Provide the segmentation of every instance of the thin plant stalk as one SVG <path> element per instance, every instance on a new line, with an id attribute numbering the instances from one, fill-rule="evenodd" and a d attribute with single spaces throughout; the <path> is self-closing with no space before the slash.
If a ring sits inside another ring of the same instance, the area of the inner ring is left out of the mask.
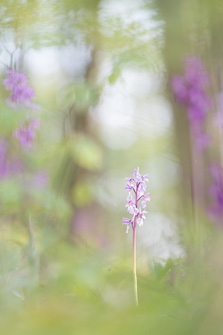
<path id="1" fill-rule="evenodd" d="M 135 218 L 133 230 L 133 274 L 134 286 L 135 300 L 137 307 L 138 305 L 138 295 L 137 282 L 137 278 L 136 261 L 136 218 Z"/>
<path id="2" fill-rule="evenodd" d="M 127 204 L 126 205 L 128 212 L 132 215 L 131 219 L 127 218 L 123 218 L 122 223 L 126 225 L 126 234 L 131 226 L 133 230 L 133 272 L 134 290 L 136 306 L 138 306 L 138 298 L 137 281 L 136 258 L 136 229 L 137 225 L 142 226 L 145 218 L 145 214 L 148 212 L 143 209 L 146 207 L 146 201 L 150 201 L 149 193 L 145 193 L 146 187 L 146 181 L 148 181 L 148 175 L 141 175 L 139 172 L 139 168 L 135 169 L 134 170 L 132 178 L 127 178 L 127 185 L 125 189 L 128 190 Z M 133 192 L 135 200 L 132 195 L 131 192 Z"/>

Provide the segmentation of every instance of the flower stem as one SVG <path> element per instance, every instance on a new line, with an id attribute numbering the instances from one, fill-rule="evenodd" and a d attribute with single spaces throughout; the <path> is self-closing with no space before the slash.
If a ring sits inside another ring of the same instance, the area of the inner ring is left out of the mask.
<path id="1" fill-rule="evenodd" d="M 133 234 L 133 272 L 134 286 L 135 300 L 137 307 L 138 305 L 138 296 L 137 283 L 137 279 L 136 262 L 136 222 L 134 223 Z"/>

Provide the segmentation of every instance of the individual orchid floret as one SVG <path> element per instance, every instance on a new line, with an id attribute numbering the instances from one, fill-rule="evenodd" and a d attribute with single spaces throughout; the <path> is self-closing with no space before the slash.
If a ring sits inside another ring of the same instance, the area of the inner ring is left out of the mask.
<path id="1" fill-rule="evenodd" d="M 134 201 L 131 194 L 129 194 L 127 198 L 127 202 L 126 206 L 128 211 L 130 214 L 135 214 L 136 216 L 137 212 L 137 209 L 135 205 Z"/>
<path id="2" fill-rule="evenodd" d="M 132 185 L 130 180 L 129 182 L 128 180 L 127 185 L 125 189 L 131 191 L 133 189 L 133 185 Z M 129 178 L 128 179 L 129 181 Z"/>
<path id="3" fill-rule="evenodd" d="M 126 229 L 126 233 L 128 233 L 130 225 L 132 224 L 132 220 L 131 220 L 127 218 L 123 218 L 122 223 L 123 224 L 127 225 Z"/>
<path id="4" fill-rule="evenodd" d="M 140 206 L 138 213 L 137 222 L 137 223 L 140 227 L 141 226 L 143 225 L 143 221 L 145 218 L 145 213 L 146 215 L 147 211 L 142 210 Z"/>

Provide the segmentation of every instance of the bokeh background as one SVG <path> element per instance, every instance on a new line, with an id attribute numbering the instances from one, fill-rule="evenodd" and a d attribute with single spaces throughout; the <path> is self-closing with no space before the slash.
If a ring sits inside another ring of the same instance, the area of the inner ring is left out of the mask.
<path id="1" fill-rule="evenodd" d="M 223 264 L 222 260 L 223 242 L 222 228 L 223 218 L 222 131 L 223 124 L 222 85 L 222 25 L 223 3 L 219 0 L 181 0 L 121 0 L 1 0 L 0 9 L 0 205 L 0 333 L 9 335 L 109 334 L 222 334 L 223 288 L 222 284 Z M 174 75 L 182 75 L 187 57 L 199 59 L 209 79 L 205 89 L 210 102 L 205 118 L 205 130 L 210 138 L 210 144 L 201 152 L 197 152 L 186 105 L 178 100 L 171 84 Z M 126 233 L 121 219 L 127 215 L 125 206 L 127 193 L 125 189 L 126 180 L 138 166 L 142 174 L 149 174 L 148 192 L 152 195 L 144 225 L 137 228 L 137 259 L 139 306 L 135 307 L 132 271 L 132 232 Z M 13 134 L 27 117 L 27 107 L 17 110 L 8 104 L 9 93 L 4 86 L 8 67 L 27 74 L 29 84 L 35 91 L 35 102 L 39 107 L 35 112 L 41 124 L 31 148 L 22 148 Z"/>

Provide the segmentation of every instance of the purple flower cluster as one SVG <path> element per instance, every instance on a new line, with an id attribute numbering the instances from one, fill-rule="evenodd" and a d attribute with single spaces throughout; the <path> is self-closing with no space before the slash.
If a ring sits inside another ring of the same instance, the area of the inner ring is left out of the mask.
<path id="1" fill-rule="evenodd" d="M 35 94 L 34 90 L 28 86 L 28 80 L 25 74 L 21 72 L 16 71 L 10 68 L 7 71 L 7 77 L 2 81 L 6 89 L 7 90 L 11 91 L 11 96 L 7 100 L 8 105 L 16 109 L 23 108 L 28 108 L 32 110 L 37 110 L 39 107 L 35 104 L 34 104 L 32 100 Z M 36 130 L 40 128 L 40 123 L 38 119 L 34 118 L 31 113 L 28 116 L 28 120 L 19 129 L 15 130 L 14 135 L 18 140 L 22 148 L 28 149 L 32 148 L 32 147 L 36 133 Z"/>
<path id="2" fill-rule="evenodd" d="M 127 233 L 128 233 L 129 227 L 132 226 L 132 229 L 136 229 L 136 223 L 140 226 L 144 225 L 143 224 L 143 220 L 145 219 L 145 214 L 148 212 L 144 210 L 146 206 L 146 201 L 150 201 L 149 193 L 145 193 L 146 189 L 146 181 L 148 181 L 148 174 L 141 176 L 139 172 L 139 168 L 136 169 L 134 169 L 134 170 L 132 178 L 126 178 L 127 180 L 127 185 L 125 189 L 128 190 L 127 204 L 126 205 L 128 212 L 132 215 L 131 219 L 127 218 L 123 218 L 122 224 L 123 224 L 127 225 L 126 232 Z M 141 204 L 140 206 L 138 205 Z"/>
<path id="3" fill-rule="evenodd" d="M 210 172 L 212 179 L 212 183 L 210 187 L 209 188 L 209 192 L 212 197 L 214 203 L 210 206 L 208 211 L 210 216 L 215 223 L 220 225 L 223 221 L 223 169 L 221 165 L 219 164 L 212 164 L 210 167 Z"/>
<path id="4" fill-rule="evenodd" d="M 198 58 L 192 57 L 186 59 L 184 70 L 184 74 L 181 76 L 178 75 L 174 76 L 171 82 L 171 86 L 174 93 L 175 99 L 181 103 L 186 107 L 194 142 L 195 142 L 196 151 L 201 152 L 209 145 L 210 141 L 210 137 L 205 133 L 203 129 L 206 115 L 209 107 L 210 107 L 210 101 L 207 95 L 206 91 L 209 81 L 207 72 L 205 71 L 201 62 Z"/>
<path id="5" fill-rule="evenodd" d="M 18 129 L 14 132 L 14 135 L 18 140 L 21 146 L 21 147 L 29 149 L 31 148 L 36 134 L 36 130 L 40 128 L 40 123 L 38 119 L 32 119 L 32 120 L 28 122 L 29 123 L 23 125 Z"/>
<path id="6" fill-rule="evenodd" d="M 7 90 L 11 91 L 11 95 L 8 99 L 7 101 L 10 106 L 14 108 L 17 108 L 25 106 L 31 108 L 31 109 L 35 109 L 35 105 L 33 104 L 32 100 L 35 94 L 34 90 L 30 87 L 28 85 L 28 80 L 25 74 L 21 72 L 15 71 L 13 69 L 9 68 L 7 71 L 7 78 L 3 79 L 3 83 L 6 89 Z"/>

